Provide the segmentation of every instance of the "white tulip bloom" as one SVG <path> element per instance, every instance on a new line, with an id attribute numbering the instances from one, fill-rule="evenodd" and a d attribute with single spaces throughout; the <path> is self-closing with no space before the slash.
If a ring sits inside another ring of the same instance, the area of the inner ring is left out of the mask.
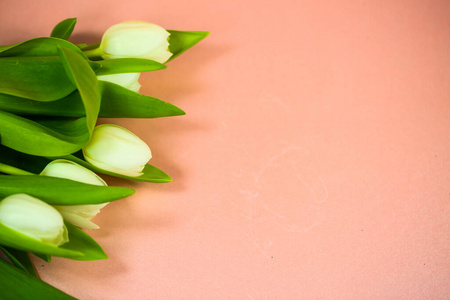
<path id="1" fill-rule="evenodd" d="M 7 197 L 0 201 L 0 223 L 8 227 L 29 237 L 51 244 L 58 246 L 68 242 L 68 233 L 63 221 L 63 218 L 59 212 L 50 205 L 38 199 L 26 194 L 15 194 Z"/>
<path id="2" fill-rule="evenodd" d="M 97 76 L 98 80 L 106 81 L 114 83 L 124 87 L 131 90 L 135 92 L 139 92 L 141 86 L 139 82 L 140 73 L 121 73 L 117 74 L 103 75 Z"/>
<path id="3" fill-rule="evenodd" d="M 104 207 L 109 203 L 103 203 L 101 204 L 97 204 L 75 205 L 56 205 L 54 206 L 63 217 L 72 224 L 81 228 L 90 229 L 99 229 L 100 227 L 96 224 L 91 221 L 100 211 Z"/>
<path id="4" fill-rule="evenodd" d="M 170 33 L 160 26 L 146 22 L 140 21 L 127 21 L 111 26 L 104 34 L 101 41 L 100 47 L 103 59 L 126 58 L 141 58 L 153 60 L 164 64 L 173 54 L 169 51 L 169 44 L 168 40 Z"/>
<path id="5" fill-rule="evenodd" d="M 68 160 L 62 159 L 57 159 L 49 163 L 40 174 L 41 175 L 68 179 L 88 184 L 103 186 L 107 186 L 106 182 L 99 176 L 95 173 L 88 169 L 74 162 Z"/>
<path id="6" fill-rule="evenodd" d="M 105 124 L 95 127 L 90 141 L 83 149 L 83 153 L 86 161 L 102 169 L 116 173 L 134 177 L 140 176 L 146 164 L 152 157 L 151 151 L 148 145 L 132 132 L 120 126 L 109 124 Z"/>
<path id="7" fill-rule="evenodd" d="M 106 182 L 96 174 L 90 170 L 72 161 L 62 159 L 58 159 L 49 163 L 39 175 L 63 178 L 94 185 L 107 186 Z M 101 211 L 99 210 L 109 203 L 103 203 L 101 204 L 71 205 L 54 205 L 53 207 L 57 209 L 65 219 L 74 225 L 81 228 L 92 229 L 97 229 L 101 227 L 90 221 Z"/>

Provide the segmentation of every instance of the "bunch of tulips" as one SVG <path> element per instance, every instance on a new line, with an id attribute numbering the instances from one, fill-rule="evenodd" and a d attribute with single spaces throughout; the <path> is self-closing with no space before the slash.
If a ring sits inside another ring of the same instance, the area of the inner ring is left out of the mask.
<path id="1" fill-rule="evenodd" d="M 140 21 L 132 21 L 116 24 L 106 30 L 100 42 L 92 45 L 74 44 L 68 41 L 76 23 L 75 17 L 56 24 L 49 37 L 41 37 L 10 45 L 0 46 L 0 248 L 6 259 L 0 259 L 0 283 L 2 296 L 7 299 L 67 299 L 71 297 L 45 283 L 38 278 L 30 258 L 32 254 L 48 262 L 54 256 L 77 260 L 95 260 L 108 258 L 101 246 L 83 230 L 100 228 L 91 221 L 107 203 L 132 195 L 135 191 L 129 187 L 108 186 L 99 173 L 131 180 L 161 183 L 173 180 L 166 173 L 148 163 L 152 156 L 149 146 L 135 134 L 123 127 L 105 123 L 97 126 L 97 118 L 153 118 L 184 115 L 184 111 L 169 103 L 140 93 L 139 75 L 143 72 L 165 69 L 167 63 L 206 37 L 209 32 L 167 30 L 157 25 Z"/>

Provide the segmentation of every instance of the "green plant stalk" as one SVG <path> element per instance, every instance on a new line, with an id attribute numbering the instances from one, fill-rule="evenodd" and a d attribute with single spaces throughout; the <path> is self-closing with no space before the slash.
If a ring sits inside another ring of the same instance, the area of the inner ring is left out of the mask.
<path id="1" fill-rule="evenodd" d="M 97 47 L 97 48 L 87 50 L 83 50 L 84 54 L 89 58 L 93 58 L 100 57 L 102 56 L 103 52 L 100 48 L 101 47 Z"/>
<path id="2" fill-rule="evenodd" d="M 36 174 L 20 169 L 6 164 L 0 163 L 0 172 L 3 173 L 11 175 L 36 175 Z"/>

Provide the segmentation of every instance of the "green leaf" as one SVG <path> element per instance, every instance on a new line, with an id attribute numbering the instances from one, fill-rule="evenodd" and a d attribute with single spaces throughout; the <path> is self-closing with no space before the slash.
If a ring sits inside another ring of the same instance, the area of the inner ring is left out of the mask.
<path id="1" fill-rule="evenodd" d="M 82 230 L 68 222 L 64 222 L 69 232 L 69 242 L 61 246 L 61 248 L 74 251 L 79 251 L 83 253 L 84 256 L 73 258 L 77 260 L 89 261 L 94 260 L 107 259 L 108 257 L 99 244 L 95 240 Z"/>
<path id="2" fill-rule="evenodd" d="M 89 140 L 96 123 L 100 105 L 100 92 L 97 83 L 97 77 L 85 59 L 76 52 L 67 48 L 59 48 L 64 72 L 68 77 L 61 74 L 62 77 L 69 78 L 69 82 L 73 83 L 77 88 L 84 107 L 86 117 L 77 119 L 49 119 L 31 120 L 4 112 L 0 112 L 0 140 L 3 145 L 28 154 L 43 156 L 54 156 L 63 155 L 75 152 L 82 148 Z"/>
<path id="3" fill-rule="evenodd" d="M 51 261 L 51 256 L 46 254 L 35 253 L 29 252 L 31 253 L 37 257 L 41 258 L 43 260 L 48 263 L 52 262 Z"/>
<path id="4" fill-rule="evenodd" d="M 37 57 L 0 57 L 0 93 L 2 93 L 39 101 L 52 101 L 60 99 L 72 93 L 75 89 L 75 85 L 71 82 L 67 76 L 59 58 L 52 56 L 41 56 Z"/>
<path id="5" fill-rule="evenodd" d="M 0 223 L 0 243 L 1 245 L 17 249 L 31 252 L 45 254 L 53 256 L 57 256 L 75 259 L 79 258 L 84 255 L 81 251 L 76 251 L 65 248 L 58 247 L 52 244 L 42 242 L 42 241 L 29 237 Z M 70 231 L 69 233 L 69 240 L 70 238 Z"/>
<path id="6" fill-rule="evenodd" d="M 86 51 L 95 50 L 99 48 L 101 43 L 102 42 L 98 42 L 93 44 L 88 45 L 84 44 L 82 45 L 78 45 L 78 46 L 82 51 Z"/>
<path id="7" fill-rule="evenodd" d="M 76 52 L 68 48 L 60 48 L 60 53 L 67 75 L 70 77 L 77 87 L 84 105 L 86 113 L 86 121 L 89 132 L 91 134 L 95 126 L 100 108 L 100 104 L 101 98 L 96 75 L 85 59 Z"/>
<path id="8" fill-rule="evenodd" d="M 71 49 L 75 51 L 81 55 L 85 58 L 87 58 L 81 50 L 75 45 L 65 40 L 57 38 L 49 37 L 42 37 L 38 38 L 32 39 L 16 44 L 2 47 L 0 47 L 0 57 L 5 57 L 46 56 L 59 56 L 58 51 L 58 47 L 63 47 Z"/>
<path id="9" fill-rule="evenodd" d="M 51 37 L 60 38 L 66 40 L 68 40 L 70 36 L 74 29 L 77 19 L 75 18 L 69 18 L 62 21 L 55 26 L 51 33 Z"/>
<path id="10" fill-rule="evenodd" d="M 183 115 L 186 113 L 179 108 L 169 103 L 156 98 L 136 93 L 118 85 L 100 80 L 99 85 L 102 97 L 99 117 L 126 118 L 154 118 Z M 37 102 L 22 98 L 8 95 L 0 94 L 0 109 L 17 114 L 28 115 L 42 115 L 72 117 L 81 117 L 85 115 L 84 107 L 79 94 L 76 90 L 75 92 L 60 100 L 49 102 Z"/>
<path id="11" fill-rule="evenodd" d="M 85 118 L 60 120 L 56 121 L 48 120 L 40 120 L 41 123 L 34 121 L 5 112 L 0 111 L 0 141 L 2 145 L 27 154 L 43 156 L 53 156 L 64 155 L 76 152 L 80 149 L 89 141 L 90 135 L 86 128 L 86 122 Z M 53 124 L 54 128 L 48 127 L 41 124 Z"/>
<path id="12" fill-rule="evenodd" d="M 24 193 L 37 198 L 51 205 L 71 205 L 94 204 L 109 202 L 127 197 L 135 193 L 132 188 L 109 186 L 102 186 L 87 184 L 67 179 L 62 178 L 34 175 L 0 175 L 0 198 L 19 193 Z"/>
<path id="13" fill-rule="evenodd" d="M 36 277 L 32 276 L 17 268 L 0 258 L 0 281 L 2 286 L 1 295 L 2 299 L 12 299 L 31 300 L 42 299 L 63 300 L 76 299 L 44 282 Z"/>
<path id="14" fill-rule="evenodd" d="M 148 96 L 137 93 L 118 85 L 109 82 L 99 81 L 99 83 L 102 93 L 102 102 L 100 114 L 101 117 L 118 118 L 153 118 L 173 116 L 183 115 L 186 113 L 179 108 L 167 102 Z"/>
<path id="15" fill-rule="evenodd" d="M 137 177 L 133 177 L 111 172 L 106 170 L 101 169 L 79 158 L 74 155 L 68 155 L 66 156 L 57 157 L 60 158 L 70 160 L 79 164 L 95 172 L 96 172 L 116 177 L 138 181 L 160 183 L 166 183 L 172 181 L 171 177 L 161 170 L 147 163 L 143 170 L 143 175 Z"/>
<path id="16" fill-rule="evenodd" d="M 124 73 L 130 73 L 145 72 L 159 70 L 167 68 L 165 65 L 155 61 L 146 59 L 132 58 L 119 58 L 121 59 L 100 60 L 95 62 L 101 65 L 101 66 L 96 73 L 98 75 L 104 75 Z"/>
<path id="17" fill-rule="evenodd" d="M 100 246 L 87 234 L 77 227 L 65 221 L 65 225 L 67 228 L 69 241 L 59 247 L 27 236 L 0 223 L 0 244 L 9 247 L 34 253 L 68 258 L 70 259 L 83 261 L 104 259 L 108 258 Z"/>
<path id="18" fill-rule="evenodd" d="M 16 151 L 0 145 L 0 162 L 8 164 L 33 173 L 40 173 L 51 160 L 59 158 L 73 161 L 95 172 L 126 179 L 147 182 L 164 183 L 172 181 L 171 177 L 161 170 L 151 165 L 147 164 L 143 171 L 144 174 L 138 177 L 131 177 L 107 171 L 96 167 L 82 159 L 83 156 L 81 151 L 73 155 L 66 155 L 46 158 L 44 157 L 29 155 Z"/>
<path id="19" fill-rule="evenodd" d="M 30 258 L 27 252 L 25 251 L 18 250 L 13 248 L 5 247 L 0 246 L 0 250 L 2 250 L 16 267 L 36 277 L 36 273 Z"/>
<path id="20" fill-rule="evenodd" d="M 34 175 L 34 174 L 16 167 L 7 164 L 1 163 L 0 164 L 0 172 L 3 173 L 11 175 Z"/>
<path id="21" fill-rule="evenodd" d="M 166 30 L 170 33 L 169 40 L 169 51 L 173 54 L 168 61 L 170 61 L 177 57 L 184 52 L 196 44 L 209 35 L 209 32 L 203 31 L 186 31 Z"/>
<path id="22" fill-rule="evenodd" d="M 50 160 L 44 157 L 29 155 L 12 149 L 4 146 L 0 144 L 0 162 L 21 169 L 35 174 L 39 174 L 45 167 L 50 161 Z"/>

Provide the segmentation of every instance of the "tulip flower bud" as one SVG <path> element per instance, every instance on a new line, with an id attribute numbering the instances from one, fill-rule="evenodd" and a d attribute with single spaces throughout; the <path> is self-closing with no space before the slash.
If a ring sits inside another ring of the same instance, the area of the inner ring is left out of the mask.
<path id="1" fill-rule="evenodd" d="M 101 41 L 100 48 L 103 53 L 102 55 L 104 59 L 119 58 L 141 58 L 153 60 L 164 64 L 172 55 L 172 53 L 168 51 L 169 45 L 168 38 L 170 34 L 163 28 L 157 25 L 141 21 L 127 21 L 111 26 L 104 34 Z"/>
<path id="2" fill-rule="evenodd" d="M 15 194 L 7 197 L 0 201 L 0 223 L 18 232 L 35 239 L 58 246 L 68 242 L 68 233 L 63 221 L 63 218 L 57 210 L 48 204 L 38 199 L 26 194 Z"/>
<path id="3" fill-rule="evenodd" d="M 62 159 L 58 159 L 49 163 L 39 175 L 64 178 L 89 184 L 103 186 L 107 186 L 106 182 L 96 174 L 90 170 L 74 162 Z M 109 203 L 103 203 L 101 204 L 73 205 L 54 205 L 53 207 L 57 209 L 66 220 L 72 223 L 72 224 L 81 228 L 92 229 L 97 229 L 101 227 L 90 221 L 101 211 L 99 210 Z"/>
<path id="4" fill-rule="evenodd" d="M 100 177 L 95 173 L 88 169 L 74 162 L 68 160 L 62 159 L 57 159 L 49 163 L 40 174 L 41 175 L 68 179 L 88 184 L 103 186 L 107 186 L 106 182 Z"/>
<path id="5" fill-rule="evenodd" d="M 140 76 L 140 73 L 120 73 L 118 74 L 103 75 L 97 76 L 98 80 L 106 81 L 114 83 L 124 87 L 138 93 L 141 86 L 138 80 Z"/>
<path id="6" fill-rule="evenodd" d="M 64 218 L 66 220 L 78 227 L 88 229 L 99 229 L 100 227 L 96 224 L 91 221 L 100 211 L 104 207 L 109 203 L 103 203 L 101 204 L 75 205 L 56 205 L 54 206 Z"/>
<path id="7" fill-rule="evenodd" d="M 140 176 L 146 164 L 152 157 L 151 151 L 147 144 L 133 133 L 126 129 L 116 125 L 104 124 L 96 127 L 93 132 L 90 142 L 83 148 L 84 158 L 90 163 L 102 169 L 116 173 L 134 177 Z"/>

